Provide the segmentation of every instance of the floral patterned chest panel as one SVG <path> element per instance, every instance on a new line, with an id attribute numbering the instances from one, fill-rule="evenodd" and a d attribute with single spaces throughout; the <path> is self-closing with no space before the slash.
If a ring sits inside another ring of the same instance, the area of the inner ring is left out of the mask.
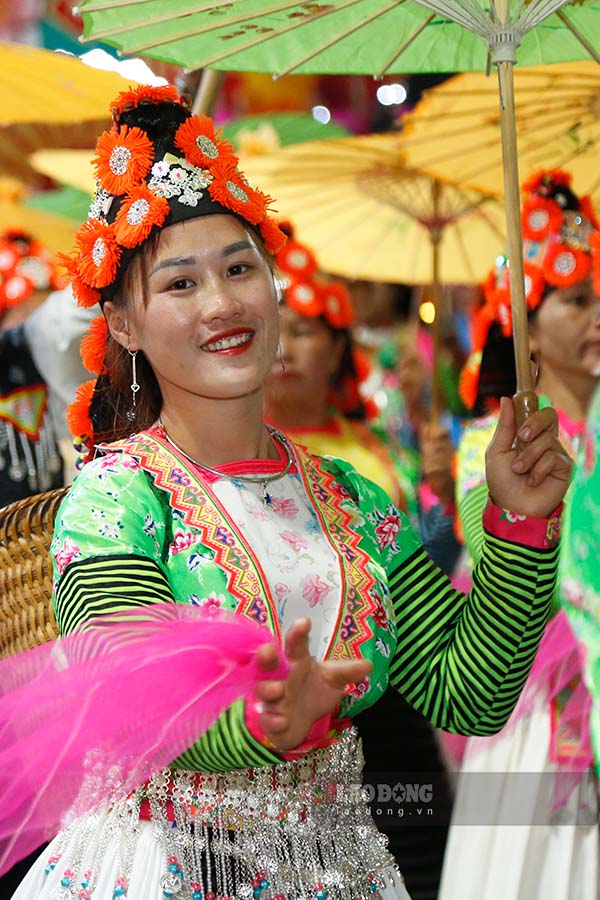
<path id="1" fill-rule="evenodd" d="M 232 609 L 268 627 L 280 637 L 298 615 L 308 615 L 313 622 L 312 653 L 321 658 L 335 659 L 364 657 L 373 660 L 373 674 L 364 684 L 353 686 L 345 702 L 345 713 L 355 704 L 361 707 L 372 704 L 386 688 L 388 662 L 395 649 L 396 638 L 386 573 L 380 558 L 380 542 L 373 528 L 375 513 L 362 510 L 322 461 L 294 447 L 298 471 L 270 484 L 271 505 L 262 505 L 262 487 L 222 477 L 212 484 L 199 478 L 196 469 L 167 445 L 155 430 L 110 447 L 123 450 L 151 475 L 157 488 L 166 492 L 174 519 L 167 563 L 168 574 L 175 596 L 181 601 Z"/>
<path id="2" fill-rule="evenodd" d="M 267 587 L 283 635 L 298 617 L 309 617 L 311 621 L 310 649 L 315 658 L 322 659 L 328 655 L 332 639 L 336 631 L 342 602 L 342 574 L 339 556 L 325 535 L 299 475 L 291 474 L 269 486 L 271 500 L 267 506 L 263 503 L 261 486 L 223 478 L 211 486 L 221 506 L 228 511 L 256 561 L 260 560 L 262 580 Z M 223 602 L 220 596 L 215 602 Z"/>

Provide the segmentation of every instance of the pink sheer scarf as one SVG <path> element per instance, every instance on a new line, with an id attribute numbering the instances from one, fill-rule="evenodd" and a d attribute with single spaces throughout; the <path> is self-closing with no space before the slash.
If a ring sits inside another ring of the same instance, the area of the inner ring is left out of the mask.
<path id="1" fill-rule="evenodd" d="M 258 677 L 281 677 L 288 667 L 284 660 L 268 676 L 259 668 L 255 654 L 260 646 L 274 640 L 266 629 L 228 613 L 208 614 L 200 608 L 172 603 L 100 617 L 88 623 L 85 630 L 0 662 L 0 875 L 79 815 L 94 807 L 103 798 L 128 794 L 192 745 L 236 699 L 248 696 Z"/>

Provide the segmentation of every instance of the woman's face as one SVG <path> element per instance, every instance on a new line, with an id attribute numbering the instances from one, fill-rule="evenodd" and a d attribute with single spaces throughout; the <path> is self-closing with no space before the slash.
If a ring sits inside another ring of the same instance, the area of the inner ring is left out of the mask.
<path id="1" fill-rule="evenodd" d="M 155 373 L 165 404 L 180 402 L 193 396 L 209 399 L 235 399 L 260 392 L 274 359 L 278 342 L 278 307 L 272 275 L 252 236 L 236 218 L 225 214 L 200 217 L 168 227 L 161 234 L 155 254 L 145 262 L 148 275 L 146 305 L 139 290 L 124 310 L 107 303 L 105 307 L 114 336 L 129 349 L 143 351 Z M 126 329 L 118 336 L 119 317 Z"/>
<path id="2" fill-rule="evenodd" d="M 541 367 L 550 366 L 556 373 L 561 371 L 577 374 L 600 375 L 600 299 L 593 290 L 591 279 L 586 279 L 577 285 L 552 291 L 542 302 L 536 315 L 530 326 L 530 337 L 531 349 L 539 361 Z"/>
<path id="3" fill-rule="evenodd" d="M 280 313 L 280 338 L 281 356 L 274 364 L 268 384 L 269 389 L 275 390 L 278 398 L 284 399 L 289 402 L 296 399 L 304 405 L 308 399 L 314 402 L 328 394 L 332 379 L 339 369 L 343 347 L 342 339 L 331 331 L 320 317 L 306 317 L 283 304 Z"/>

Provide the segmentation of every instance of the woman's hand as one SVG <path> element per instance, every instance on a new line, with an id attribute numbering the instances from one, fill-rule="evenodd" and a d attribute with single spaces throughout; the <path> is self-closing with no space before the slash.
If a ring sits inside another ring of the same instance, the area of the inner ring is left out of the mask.
<path id="1" fill-rule="evenodd" d="M 453 469 L 454 447 L 448 430 L 440 425 L 429 423 L 422 427 L 420 435 L 421 467 L 423 479 L 442 503 L 447 505 L 454 503 L 454 482 Z"/>
<path id="2" fill-rule="evenodd" d="M 518 437 L 523 446 L 518 452 L 515 445 L 516 431 L 514 407 L 510 398 L 502 398 L 499 418 L 494 435 L 486 451 L 486 473 L 488 488 L 492 501 L 498 506 L 520 515 L 548 518 L 562 500 L 570 480 L 572 464 L 565 450 L 557 439 L 558 423 L 556 412 L 551 408 L 541 409 L 531 415 L 521 427 Z"/>
<path id="3" fill-rule="evenodd" d="M 427 375 L 424 365 L 419 354 L 412 350 L 404 347 L 397 371 L 399 388 L 403 396 L 407 416 L 412 426 L 416 429 L 426 416 L 424 405 L 424 394 Z"/>
<path id="4" fill-rule="evenodd" d="M 315 721 L 336 709 L 348 684 L 362 681 L 372 671 L 370 662 L 363 660 L 336 662 L 318 662 L 310 655 L 308 639 L 311 623 L 307 617 L 293 623 L 286 633 L 284 648 L 290 667 L 286 680 L 260 680 L 255 687 L 255 696 L 264 705 L 259 720 L 260 727 L 272 743 L 281 751 L 293 749 L 303 743 Z M 259 661 L 263 669 L 267 672 L 275 668 L 278 660 L 277 648 L 269 643 L 259 649 Z"/>

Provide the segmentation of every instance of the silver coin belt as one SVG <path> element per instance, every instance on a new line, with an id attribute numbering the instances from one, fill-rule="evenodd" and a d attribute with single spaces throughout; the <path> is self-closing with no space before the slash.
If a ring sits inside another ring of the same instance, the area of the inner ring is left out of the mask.
<path id="1" fill-rule="evenodd" d="M 376 829 L 360 784 L 364 761 L 360 740 L 355 729 L 349 729 L 331 746 L 311 752 L 301 759 L 272 766 L 221 773 L 204 773 L 165 768 L 127 799 L 113 804 L 109 815 L 122 835 L 123 886 L 128 884 L 127 862 L 132 863 L 139 825 L 139 809 L 144 805 L 151 818 L 154 835 L 164 855 L 164 872 L 160 884 L 165 900 L 359 900 L 380 900 L 380 889 L 400 884 L 403 880 L 387 847 L 387 838 Z"/>

